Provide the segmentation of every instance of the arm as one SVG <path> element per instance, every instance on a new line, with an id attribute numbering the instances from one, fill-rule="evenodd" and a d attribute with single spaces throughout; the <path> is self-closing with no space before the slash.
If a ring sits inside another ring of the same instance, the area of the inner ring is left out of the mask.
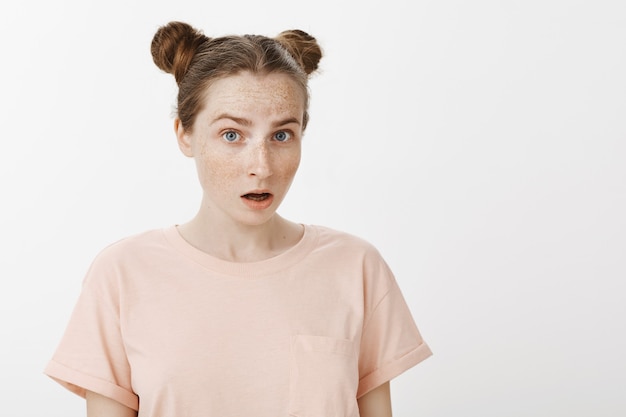
<path id="1" fill-rule="evenodd" d="M 137 417 L 137 412 L 127 407 L 112 399 L 90 391 L 87 391 L 86 395 L 87 407 L 87 417 Z"/>
<path id="2" fill-rule="evenodd" d="M 392 417 L 392 413 L 390 391 L 390 384 L 387 382 L 367 393 L 357 400 L 360 414 L 361 417 Z"/>

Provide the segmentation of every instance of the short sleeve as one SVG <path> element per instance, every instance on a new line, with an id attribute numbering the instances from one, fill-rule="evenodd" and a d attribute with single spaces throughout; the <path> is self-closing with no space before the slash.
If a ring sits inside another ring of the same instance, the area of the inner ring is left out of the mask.
<path id="1" fill-rule="evenodd" d="M 368 285 L 372 288 L 365 300 L 370 299 L 372 304 L 365 318 L 361 340 L 359 359 L 359 383 L 357 394 L 358 398 L 375 388 L 394 378 L 432 355 L 431 350 L 422 338 L 399 287 L 393 275 L 381 258 L 375 268 L 366 268 L 366 272 L 374 275 L 369 279 L 377 283 Z"/>
<path id="2" fill-rule="evenodd" d="M 83 282 L 82 290 L 60 343 L 52 358 L 45 368 L 45 373 L 71 391 L 84 397 L 88 390 L 113 399 L 132 409 L 138 410 L 138 397 L 132 392 L 130 366 L 127 359 L 120 326 L 119 277 L 116 268 L 105 260 L 96 258 Z"/>

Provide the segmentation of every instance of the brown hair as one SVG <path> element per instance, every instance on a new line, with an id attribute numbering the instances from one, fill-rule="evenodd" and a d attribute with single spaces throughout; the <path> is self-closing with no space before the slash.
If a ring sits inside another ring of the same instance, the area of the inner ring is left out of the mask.
<path id="1" fill-rule="evenodd" d="M 303 130 L 308 122 L 308 76 L 317 69 L 322 52 L 315 38 L 300 30 L 286 30 L 274 38 L 258 35 L 229 36 L 210 38 L 186 23 L 174 21 L 159 28 L 152 39 L 151 51 L 154 62 L 163 71 L 173 74 L 178 85 L 177 113 L 185 130 L 191 131 L 196 115 L 201 111 L 207 89 L 213 81 L 245 71 L 260 74 L 275 72 L 283 73 L 289 76 L 301 86 L 305 97 L 305 111 L 303 117 Z"/>

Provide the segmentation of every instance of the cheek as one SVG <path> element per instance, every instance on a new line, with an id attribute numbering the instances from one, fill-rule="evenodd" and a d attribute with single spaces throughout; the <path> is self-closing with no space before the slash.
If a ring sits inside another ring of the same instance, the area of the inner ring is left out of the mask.
<path id="1" fill-rule="evenodd" d="M 199 158 L 196 158 L 196 162 L 199 178 L 204 188 L 215 188 L 220 189 L 232 186 L 232 179 L 237 176 L 236 167 L 232 159 L 225 155 L 214 154 L 207 150 L 203 150 Z"/>
<path id="2" fill-rule="evenodd" d="M 279 175 L 282 178 L 290 181 L 295 175 L 298 169 L 300 163 L 301 157 L 300 151 L 298 148 L 297 152 L 292 152 L 282 156 L 279 163 L 280 171 Z"/>

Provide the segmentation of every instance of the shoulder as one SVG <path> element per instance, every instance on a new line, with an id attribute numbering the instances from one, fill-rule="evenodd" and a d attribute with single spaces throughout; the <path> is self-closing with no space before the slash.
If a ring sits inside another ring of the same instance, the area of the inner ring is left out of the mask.
<path id="1" fill-rule="evenodd" d="M 374 246 L 367 240 L 357 235 L 325 226 L 319 225 L 309 225 L 310 228 L 314 230 L 320 243 L 331 244 L 335 243 L 344 245 L 348 245 L 352 247 L 369 248 L 374 248 Z"/>
<path id="2" fill-rule="evenodd" d="M 160 248 L 166 243 L 163 232 L 163 229 L 153 229 L 121 238 L 104 247 L 96 257 L 103 258 L 122 258 L 139 254 L 152 250 Z"/>
<path id="3" fill-rule="evenodd" d="M 167 250 L 168 246 L 167 242 L 164 236 L 164 229 L 153 229 L 124 237 L 107 245 L 96 254 L 89 269 L 90 275 L 94 275 L 94 273 L 115 273 L 124 270 L 132 269 L 135 265 L 148 263 L 152 260 L 157 259 Z"/>
<path id="4" fill-rule="evenodd" d="M 315 232 L 317 239 L 317 246 L 318 250 L 323 250 L 330 251 L 352 258 L 377 259 L 383 261 L 381 256 L 375 245 L 362 237 L 354 234 L 319 225 L 312 225 L 311 227 Z"/>
<path id="5" fill-rule="evenodd" d="M 322 226 L 312 226 L 317 236 L 317 243 L 316 247 L 317 255 L 316 259 L 320 266 L 317 270 L 331 270 L 343 279 L 350 277 L 356 278 L 362 287 L 368 303 L 373 303 L 381 298 L 395 283 L 395 277 L 389 266 L 376 247 L 366 239 L 357 235 Z"/>

